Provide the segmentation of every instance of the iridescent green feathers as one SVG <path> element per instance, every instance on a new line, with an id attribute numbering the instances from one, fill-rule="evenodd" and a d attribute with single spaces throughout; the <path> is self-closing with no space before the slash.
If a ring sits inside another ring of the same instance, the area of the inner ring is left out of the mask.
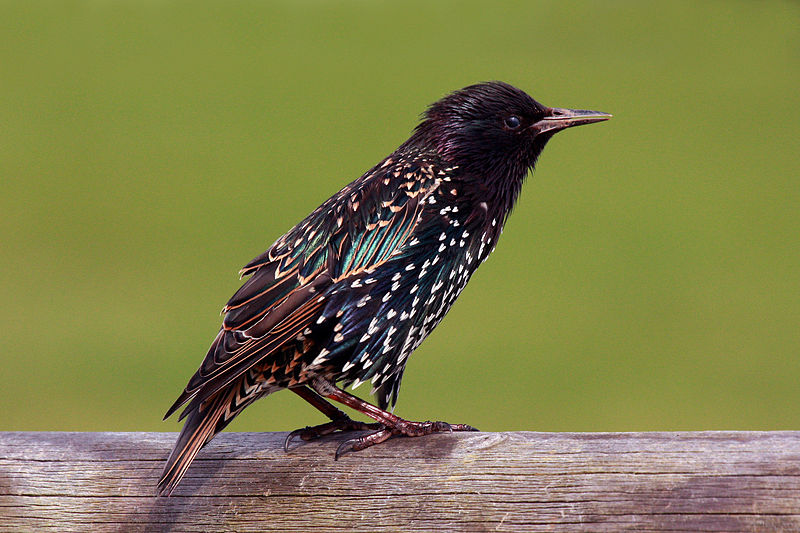
<path id="1" fill-rule="evenodd" d="M 286 343 L 311 328 L 324 330 L 316 322 L 330 306 L 325 304 L 336 285 L 346 286 L 402 253 L 404 245 L 409 241 L 419 220 L 422 206 L 421 201 L 437 187 L 440 180 L 434 174 L 432 163 L 424 160 L 396 161 L 389 158 L 332 197 L 271 246 L 269 250 L 246 265 L 241 272 L 250 277 L 224 307 L 223 327 L 202 364 L 166 416 L 191 399 L 191 403 L 183 416 L 255 365 L 268 366 L 270 356 Z M 325 340 L 318 337 L 313 341 L 316 346 L 325 346 Z M 349 330 L 362 321 L 355 320 Z M 289 383 L 273 383 L 285 387 Z M 343 344 L 335 347 L 341 352 Z"/>

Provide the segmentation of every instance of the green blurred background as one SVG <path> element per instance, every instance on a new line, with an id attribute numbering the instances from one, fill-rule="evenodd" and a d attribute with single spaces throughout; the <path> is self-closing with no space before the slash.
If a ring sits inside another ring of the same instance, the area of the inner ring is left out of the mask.
<path id="1" fill-rule="evenodd" d="M 0 3 L 0 337 L 2 348 L 0 430 L 178 430 L 179 424 L 160 419 L 198 365 L 219 325 L 219 309 L 238 286 L 237 270 L 330 195 L 389 153 L 407 137 L 425 106 L 453 89 L 494 78 L 518 85 L 548 105 L 597 109 L 615 114 L 613 121 L 559 134 L 546 149 L 497 248 L 441 326 L 411 358 L 396 413 L 409 418 L 467 422 L 486 430 L 667 430 L 800 428 L 800 5 L 796 2 L 625 2 L 409 3 L 84 1 Z M 232 430 L 289 430 L 322 420 L 321 414 L 284 391 L 252 406 L 231 426 Z"/>

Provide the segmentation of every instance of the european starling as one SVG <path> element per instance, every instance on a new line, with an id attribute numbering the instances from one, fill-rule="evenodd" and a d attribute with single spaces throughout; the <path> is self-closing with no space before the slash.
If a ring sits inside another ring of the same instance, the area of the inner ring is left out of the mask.
<path id="1" fill-rule="evenodd" d="M 285 448 L 295 436 L 307 441 L 335 431 L 372 430 L 368 434 L 342 442 L 335 455 L 368 447 L 396 435 L 419 436 L 442 431 L 475 431 L 469 425 L 406 421 L 385 410 L 396 402 L 407 358 L 443 318 L 472 275 L 493 250 L 527 174 L 552 135 L 564 128 L 607 120 L 611 115 L 593 111 L 552 108 L 542 105 L 520 90 L 500 81 L 473 85 L 448 95 L 430 106 L 408 140 L 374 167 L 334 195 L 240 271 L 242 276 L 250 276 L 225 306 L 223 324 L 201 365 L 164 418 L 188 402 L 180 418 L 187 418 L 158 485 L 159 494 L 171 494 L 199 450 L 255 400 L 281 389 L 290 389 L 325 414 L 332 422 L 290 433 Z M 377 407 L 342 390 L 371 380 Z M 370 424 L 354 421 L 326 400 L 335 400 L 377 421 Z"/>

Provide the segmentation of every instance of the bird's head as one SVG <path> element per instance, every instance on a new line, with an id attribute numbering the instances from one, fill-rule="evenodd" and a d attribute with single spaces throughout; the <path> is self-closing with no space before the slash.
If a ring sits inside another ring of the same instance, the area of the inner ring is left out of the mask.
<path id="1" fill-rule="evenodd" d="M 611 115 L 595 111 L 552 108 L 541 104 L 522 91 L 508 84 L 496 81 L 472 85 L 448 95 L 430 106 L 411 141 L 437 153 L 445 160 L 467 170 L 472 174 L 491 181 L 498 179 L 520 181 L 533 166 L 546 143 L 556 132 L 569 127 L 607 120 Z"/>

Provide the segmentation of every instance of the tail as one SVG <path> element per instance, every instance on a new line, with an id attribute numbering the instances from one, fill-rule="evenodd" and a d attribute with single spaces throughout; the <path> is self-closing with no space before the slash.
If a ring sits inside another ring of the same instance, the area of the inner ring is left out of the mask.
<path id="1" fill-rule="evenodd" d="M 232 386 L 224 388 L 190 412 L 168 459 L 157 487 L 157 494 L 161 496 L 169 496 L 182 479 L 191 463 L 201 449 L 235 417 L 243 409 L 258 397 L 258 395 L 249 395 L 243 398 L 239 394 L 241 385 L 237 383 Z"/>

